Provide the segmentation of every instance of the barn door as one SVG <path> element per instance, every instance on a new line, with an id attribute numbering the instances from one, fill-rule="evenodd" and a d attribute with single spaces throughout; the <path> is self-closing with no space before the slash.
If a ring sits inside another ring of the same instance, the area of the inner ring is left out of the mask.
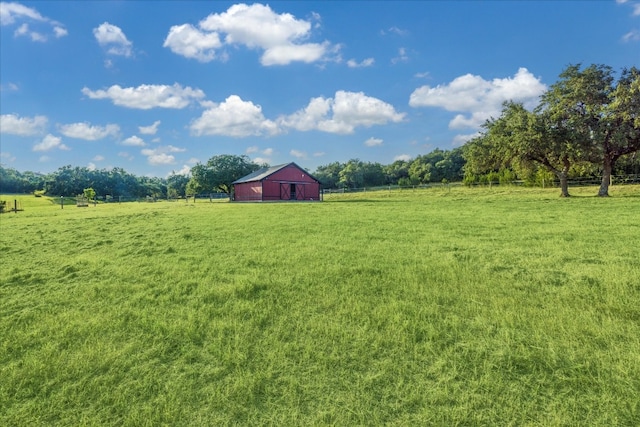
<path id="1" fill-rule="evenodd" d="M 283 200 L 289 200 L 290 198 L 290 184 L 288 183 L 281 183 L 280 186 L 280 199 Z"/>
<path id="2" fill-rule="evenodd" d="M 297 184 L 296 189 L 297 200 L 305 200 L 305 191 L 304 191 L 306 186 L 304 185 L 298 185 Z"/>

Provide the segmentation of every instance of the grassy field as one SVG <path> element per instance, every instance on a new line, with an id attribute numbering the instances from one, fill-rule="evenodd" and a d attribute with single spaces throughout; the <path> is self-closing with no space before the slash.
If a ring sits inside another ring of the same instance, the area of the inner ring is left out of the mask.
<path id="1" fill-rule="evenodd" d="M 203 201 L 114 204 L 60 209 L 59 201 L 21 196 L 25 211 L 0 215 L 0 426 L 66 425 L 427 425 L 636 426 L 640 424 L 640 186 L 614 187 L 608 200 L 594 197 L 594 188 L 572 189 L 575 198 L 559 199 L 558 190 L 455 188 L 329 196 L 324 203 L 268 204 L 236 204 Z"/>

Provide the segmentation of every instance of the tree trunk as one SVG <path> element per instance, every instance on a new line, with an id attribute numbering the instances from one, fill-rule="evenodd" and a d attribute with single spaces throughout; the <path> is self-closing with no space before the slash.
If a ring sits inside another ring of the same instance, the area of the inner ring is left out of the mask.
<path id="1" fill-rule="evenodd" d="M 560 183 L 561 193 L 561 197 L 570 197 L 568 189 L 568 178 L 570 167 L 570 163 L 569 159 L 565 157 L 563 160 L 563 167 L 561 171 L 557 175 L 559 179 Z"/>
<path id="2" fill-rule="evenodd" d="M 613 167 L 613 162 L 611 158 L 605 157 L 603 164 L 603 171 L 601 184 L 598 193 L 598 197 L 608 197 L 609 195 L 608 191 L 611 180 L 611 176 Z"/>

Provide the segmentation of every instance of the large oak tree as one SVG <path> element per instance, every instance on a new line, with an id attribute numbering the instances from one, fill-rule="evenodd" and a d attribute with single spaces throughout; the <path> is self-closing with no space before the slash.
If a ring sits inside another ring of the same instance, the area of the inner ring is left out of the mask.
<path id="1" fill-rule="evenodd" d="M 572 134 L 573 138 L 579 139 L 584 149 L 583 154 L 584 160 L 599 164 L 602 171 L 602 178 L 598 196 L 607 196 L 613 170 L 619 157 L 640 151 L 640 72 L 637 68 L 623 69 L 616 83 L 611 67 L 604 65 L 592 65 L 583 69 L 578 65 L 569 65 L 560 75 L 560 79 L 542 96 L 542 106 L 564 132 Z"/>
<path id="2" fill-rule="evenodd" d="M 218 155 L 209 159 L 206 164 L 197 164 L 191 170 L 192 177 L 187 186 L 187 190 L 194 193 L 216 191 L 221 191 L 227 194 L 231 198 L 233 187 L 232 183 L 236 180 L 244 176 L 261 168 L 261 166 L 252 162 L 248 156 L 244 155 L 240 156 L 234 155 Z"/>

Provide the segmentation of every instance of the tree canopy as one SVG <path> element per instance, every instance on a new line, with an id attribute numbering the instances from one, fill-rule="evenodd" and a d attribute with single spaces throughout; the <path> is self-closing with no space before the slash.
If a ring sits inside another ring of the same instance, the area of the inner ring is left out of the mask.
<path id="1" fill-rule="evenodd" d="M 232 183 L 236 180 L 244 176 L 261 168 L 261 166 L 252 162 L 248 156 L 226 155 L 212 156 L 205 164 L 198 163 L 191 170 L 191 179 L 187 185 L 187 191 L 193 194 L 204 192 L 222 191 L 231 197 L 233 189 Z"/>
<path id="2" fill-rule="evenodd" d="M 604 65 L 592 65 L 584 69 L 579 65 L 571 65 L 560 74 L 560 79 L 542 96 L 539 106 L 533 111 L 528 111 L 520 104 L 509 102 L 505 104 L 500 117 L 487 121 L 481 135 L 469 142 L 465 148 L 466 171 L 473 173 L 502 168 L 528 168 L 534 163 L 544 167 L 558 177 L 561 185 L 561 196 L 569 196 L 567 180 L 572 168 L 588 164 L 597 166 L 602 178 L 598 195 L 607 196 L 612 173 L 619 158 L 640 151 L 640 73 L 635 67 L 622 70 L 620 77 L 616 83 L 611 68 Z"/>

